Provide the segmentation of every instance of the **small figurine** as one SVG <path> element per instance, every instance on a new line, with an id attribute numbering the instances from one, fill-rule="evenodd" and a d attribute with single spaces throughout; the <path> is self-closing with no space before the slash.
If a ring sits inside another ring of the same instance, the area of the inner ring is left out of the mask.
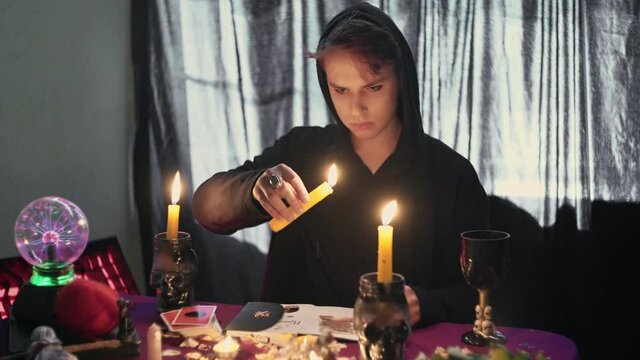
<path id="1" fill-rule="evenodd" d="M 118 332 L 117 336 L 120 341 L 127 343 L 136 343 L 140 341 L 137 333 L 131 320 L 129 315 L 129 311 L 132 306 L 132 302 L 123 298 L 118 298 L 119 316 L 119 325 Z"/>
<path id="2" fill-rule="evenodd" d="M 481 309 L 480 305 L 476 305 L 475 310 L 476 315 L 476 319 L 474 323 L 473 331 L 478 334 L 486 338 L 490 336 L 495 334 L 496 330 L 494 325 L 492 321 L 492 306 L 487 306 L 483 309 Z"/>
<path id="3" fill-rule="evenodd" d="M 492 307 L 490 306 L 486 306 L 484 310 L 484 319 L 482 322 L 482 334 L 486 337 L 490 336 L 495 334 L 495 327 L 492 321 Z"/>
<path id="4" fill-rule="evenodd" d="M 32 331 L 31 338 L 32 342 L 27 350 L 26 357 L 27 360 L 77 360 L 76 356 L 64 350 L 60 341 L 57 337 L 55 332 L 51 327 L 45 326 L 39 326 Z"/>
<path id="5" fill-rule="evenodd" d="M 475 307 L 475 311 L 476 319 L 474 322 L 473 332 L 480 334 L 482 333 L 482 324 L 483 316 L 482 311 L 480 305 L 476 305 Z"/>

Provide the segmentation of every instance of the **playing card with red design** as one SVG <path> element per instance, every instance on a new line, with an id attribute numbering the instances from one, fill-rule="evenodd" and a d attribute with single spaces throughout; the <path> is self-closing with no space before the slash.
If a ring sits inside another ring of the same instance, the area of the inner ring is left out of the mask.
<path id="1" fill-rule="evenodd" d="M 215 305 L 195 305 L 193 306 L 187 306 L 180 309 L 176 315 L 171 323 L 174 325 L 205 326 L 210 324 L 215 313 L 216 307 Z"/>

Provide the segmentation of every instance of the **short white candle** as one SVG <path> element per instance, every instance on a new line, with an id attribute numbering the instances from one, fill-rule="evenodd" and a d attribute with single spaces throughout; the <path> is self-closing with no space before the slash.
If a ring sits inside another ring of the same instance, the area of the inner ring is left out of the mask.
<path id="1" fill-rule="evenodd" d="M 149 326 L 147 333 L 147 359 L 152 360 L 161 360 L 162 356 L 161 355 L 161 350 L 162 340 L 161 329 L 155 322 Z"/>
<path id="2" fill-rule="evenodd" d="M 213 348 L 214 353 L 215 351 L 216 356 L 222 359 L 233 359 L 237 354 L 240 346 L 239 343 L 229 336 L 226 336 L 223 341 L 218 342 Z"/>

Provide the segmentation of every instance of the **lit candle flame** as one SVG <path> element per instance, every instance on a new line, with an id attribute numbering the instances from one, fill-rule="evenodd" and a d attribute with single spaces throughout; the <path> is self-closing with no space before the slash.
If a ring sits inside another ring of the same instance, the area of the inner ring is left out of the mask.
<path id="1" fill-rule="evenodd" d="M 180 197 L 181 189 L 181 184 L 179 171 L 177 171 L 173 181 L 171 194 L 172 204 L 176 205 Z"/>
<path id="2" fill-rule="evenodd" d="M 227 356 L 235 352 L 240 348 L 240 344 L 231 337 L 227 335 L 225 338 L 214 346 L 213 349 L 218 355 L 225 355 Z"/>
<path id="3" fill-rule="evenodd" d="M 235 342 L 230 336 L 226 336 L 222 342 L 220 344 L 220 349 L 218 350 L 224 351 L 228 351 L 233 349 L 235 344 Z"/>
<path id="4" fill-rule="evenodd" d="M 390 202 L 384 207 L 382 214 L 382 224 L 385 225 L 389 225 L 389 224 L 395 215 L 397 211 L 397 202 L 398 201 L 394 200 Z"/>
<path id="5" fill-rule="evenodd" d="M 309 360 L 318 360 L 322 359 L 322 357 L 317 355 L 315 351 L 313 350 L 311 350 L 309 354 Z"/>
<path id="6" fill-rule="evenodd" d="M 337 168 L 335 164 L 332 164 L 330 167 L 328 177 L 328 184 L 332 187 L 334 187 L 337 182 L 338 175 L 337 172 Z"/>

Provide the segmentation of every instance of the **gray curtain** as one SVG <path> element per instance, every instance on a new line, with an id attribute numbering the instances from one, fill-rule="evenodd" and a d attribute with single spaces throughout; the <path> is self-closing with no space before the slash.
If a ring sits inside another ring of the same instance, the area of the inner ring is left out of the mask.
<path id="1" fill-rule="evenodd" d="M 595 199 L 634 201 L 640 200 L 640 70 L 640 26 L 637 1 L 583 1 L 577 0 L 461 1 L 373 1 L 391 15 L 406 35 L 414 53 L 420 77 L 424 127 L 428 133 L 444 141 L 473 162 L 488 193 L 510 200 L 530 213 L 545 227 L 555 221 L 556 209 L 566 203 L 576 208 L 580 228 L 588 227 L 590 202 Z M 165 115 L 173 121 L 184 123 L 185 134 L 166 134 L 187 138 L 193 188 L 215 172 L 231 168 L 257 154 L 294 125 L 324 125 L 330 121 L 316 79 L 314 62 L 304 58 L 304 50 L 314 50 L 322 25 L 351 1 L 202 1 L 156 1 L 160 18 L 156 30 L 163 46 L 150 54 L 154 60 L 155 88 L 172 95 L 155 104 L 160 109 L 179 109 Z M 237 234 L 265 251 L 269 235 L 264 227 Z"/>

